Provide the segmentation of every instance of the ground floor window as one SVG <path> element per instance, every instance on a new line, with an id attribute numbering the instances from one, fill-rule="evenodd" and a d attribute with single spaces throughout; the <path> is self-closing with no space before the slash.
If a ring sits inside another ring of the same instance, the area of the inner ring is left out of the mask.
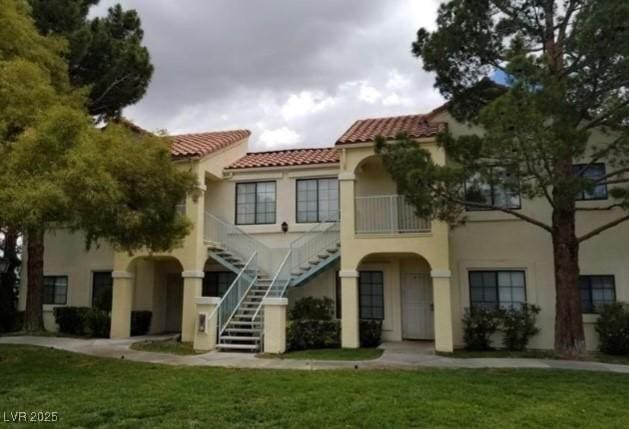
<path id="1" fill-rule="evenodd" d="M 470 303 L 472 307 L 489 309 L 508 308 L 519 308 L 522 304 L 526 302 L 526 294 L 525 275 L 524 271 L 504 270 L 499 271 L 469 271 L 470 297 Z"/>
<path id="2" fill-rule="evenodd" d="M 49 305 L 65 305 L 67 302 L 67 298 L 68 276 L 44 276 L 44 298 L 43 303 Z"/>
<path id="3" fill-rule="evenodd" d="M 112 300 L 112 290 L 113 286 L 112 271 L 98 271 L 92 273 L 92 307 L 108 312 L 111 312 Z"/>
<path id="4" fill-rule="evenodd" d="M 384 320 L 384 300 L 383 296 L 384 286 L 384 277 L 382 271 L 361 271 L 359 274 L 359 288 L 360 310 L 360 319 L 371 320 Z"/>
<path id="5" fill-rule="evenodd" d="M 205 273 L 203 281 L 203 288 L 202 295 L 206 297 L 222 297 L 226 292 L 235 279 L 236 274 L 230 271 L 210 271 Z"/>
<path id="6" fill-rule="evenodd" d="M 579 277 L 579 286 L 581 295 L 582 311 L 584 313 L 597 313 L 598 309 L 601 305 L 609 304 L 615 302 L 616 298 L 615 291 L 615 279 L 613 275 L 584 275 Z"/>

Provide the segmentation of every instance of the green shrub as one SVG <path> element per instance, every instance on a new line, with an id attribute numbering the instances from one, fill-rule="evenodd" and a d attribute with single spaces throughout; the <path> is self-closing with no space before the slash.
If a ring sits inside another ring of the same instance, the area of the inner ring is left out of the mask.
<path id="1" fill-rule="evenodd" d="M 293 308 L 289 312 L 289 320 L 322 320 L 329 321 L 333 319 L 334 313 L 334 301 L 327 297 L 320 298 L 310 297 L 307 297 L 297 300 Z"/>
<path id="2" fill-rule="evenodd" d="M 111 319 L 108 313 L 99 309 L 93 308 L 87 314 L 87 329 L 89 337 L 104 338 L 109 338 L 110 332 Z"/>
<path id="3" fill-rule="evenodd" d="M 336 320 L 294 320 L 289 323 L 287 331 L 287 346 L 288 350 L 299 350 L 329 348 L 335 348 L 340 346 L 340 323 Z"/>
<path id="4" fill-rule="evenodd" d="M 520 351 L 525 350 L 531 337 L 539 333 L 539 329 L 536 326 L 536 316 L 540 313 L 540 308 L 535 305 L 523 304 L 519 309 L 513 308 L 500 311 L 500 321 L 502 326 L 503 338 L 503 344 L 506 349 L 514 351 Z"/>
<path id="5" fill-rule="evenodd" d="M 361 347 L 375 347 L 379 346 L 381 342 L 382 322 L 378 320 L 360 320 L 360 341 Z"/>
<path id="6" fill-rule="evenodd" d="M 152 311 L 132 311 L 131 316 L 131 336 L 138 336 L 145 335 L 149 332 L 152 316 Z"/>
<path id="7" fill-rule="evenodd" d="M 88 326 L 87 324 L 88 312 L 92 309 L 88 307 L 72 307 L 67 306 L 63 307 L 58 307 L 54 308 L 54 314 L 55 320 L 59 328 L 59 332 L 64 334 L 80 336 L 88 336 Z"/>
<path id="8" fill-rule="evenodd" d="M 618 302 L 612 304 L 602 305 L 599 317 L 596 323 L 595 329 L 599 336 L 599 347 L 602 352 L 615 355 L 620 355 L 629 354 L 629 311 L 626 304 Z"/>
<path id="9" fill-rule="evenodd" d="M 491 350 L 491 337 L 497 330 L 500 323 L 498 311 L 481 308 L 473 308 L 471 309 L 466 309 L 463 320 L 464 330 L 464 341 L 466 349 L 478 351 L 483 350 Z"/>
<path id="10" fill-rule="evenodd" d="M 59 332 L 65 334 L 86 337 L 98 337 L 105 338 L 109 337 L 109 333 L 111 321 L 108 313 L 98 309 L 87 307 L 55 307 L 54 312 L 55 320 L 59 327 Z"/>

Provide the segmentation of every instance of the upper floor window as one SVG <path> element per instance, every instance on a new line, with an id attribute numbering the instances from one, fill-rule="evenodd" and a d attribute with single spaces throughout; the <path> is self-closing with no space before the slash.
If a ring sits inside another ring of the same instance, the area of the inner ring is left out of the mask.
<path id="1" fill-rule="evenodd" d="M 276 223 L 276 182 L 256 182 L 254 183 L 238 183 L 236 186 L 236 224 L 242 225 L 259 224 L 272 224 Z"/>
<path id="2" fill-rule="evenodd" d="M 501 270 L 501 271 L 469 271 L 470 293 L 470 303 L 472 307 L 482 307 L 487 309 L 510 308 L 519 308 L 521 304 L 526 303 L 526 296 L 525 275 L 524 271 Z"/>
<path id="3" fill-rule="evenodd" d="M 595 182 L 606 175 L 605 163 L 596 163 L 589 166 L 583 171 L 582 170 L 587 166 L 584 164 L 577 164 L 573 166 L 574 174 L 578 174 L 582 177 L 591 181 Z M 607 184 L 603 183 L 603 184 L 596 185 L 590 190 L 582 190 L 577 195 L 577 200 L 581 201 L 594 200 L 604 200 L 608 198 Z"/>
<path id="4" fill-rule="evenodd" d="M 339 202 L 338 179 L 327 178 L 325 179 L 303 179 L 297 180 L 296 203 L 297 219 L 297 223 L 333 222 L 339 220 Z"/>
<path id="5" fill-rule="evenodd" d="M 483 177 L 477 173 L 468 180 L 465 185 L 465 197 L 466 201 L 473 202 L 499 208 L 518 209 L 521 207 L 521 201 L 519 191 L 513 189 L 513 183 L 517 183 L 517 176 L 509 169 L 504 167 L 496 166 L 490 169 L 490 175 L 489 179 Z M 491 208 L 476 207 L 472 205 L 469 205 L 465 208 L 469 211 L 476 210 L 486 210 Z"/>
<path id="6" fill-rule="evenodd" d="M 67 301 L 68 276 L 44 276 L 44 295 L 43 304 L 52 305 L 65 305 Z"/>
<path id="7" fill-rule="evenodd" d="M 579 286 L 581 295 L 582 311 L 584 313 L 596 313 L 601 305 L 614 303 L 616 299 L 615 292 L 615 280 L 613 275 L 584 275 L 579 277 Z"/>

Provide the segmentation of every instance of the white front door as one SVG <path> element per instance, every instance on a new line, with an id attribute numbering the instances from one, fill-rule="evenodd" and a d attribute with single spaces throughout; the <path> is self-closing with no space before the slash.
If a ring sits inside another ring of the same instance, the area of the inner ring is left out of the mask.
<path id="1" fill-rule="evenodd" d="M 404 339 L 409 339 L 434 340 L 434 317 L 433 304 L 432 281 L 429 273 L 404 273 L 402 277 L 401 287 L 402 291 L 402 326 Z"/>

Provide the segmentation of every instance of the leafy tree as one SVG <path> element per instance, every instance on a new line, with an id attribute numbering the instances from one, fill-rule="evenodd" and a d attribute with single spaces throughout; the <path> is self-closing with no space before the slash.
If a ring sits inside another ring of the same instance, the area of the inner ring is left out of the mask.
<path id="1" fill-rule="evenodd" d="M 120 5 L 110 8 L 106 17 L 87 19 L 90 6 L 98 4 L 99 0 L 29 0 L 36 25 L 43 35 L 57 35 L 66 38 L 69 42 L 68 57 L 70 80 L 75 87 L 89 87 L 88 106 L 89 113 L 101 119 L 116 118 L 120 115 L 123 108 L 139 101 L 145 93 L 153 73 L 153 68 L 148 50 L 142 45 L 143 35 L 140 18 L 135 10 L 124 11 Z"/>
<path id="2" fill-rule="evenodd" d="M 584 337 L 578 285 L 580 244 L 629 219 L 629 89 L 629 2 L 613 0 L 452 0 L 440 6 L 435 32 L 420 28 L 412 52 L 422 59 L 424 69 L 436 74 L 436 86 L 449 101 L 449 110 L 457 119 L 481 125 L 483 134 L 455 137 L 447 133 L 438 138 L 450 161 L 444 166 L 436 165 L 426 151 L 404 138 L 400 145 L 379 145 L 387 166 L 401 190 L 418 209 L 418 213 L 455 223 L 464 220 L 465 207 L 500 210 L 538 227 L 548 233 L 553 247 L 556 295 L 555 348 L 559 353 L 570 354 L 584 352 Z M 488 183 L 501 188 L 507 197 L 517 191 L 526 199 L 545 199 L 552 211 L 551 219 L 484 199 L 483 185 Z M 577 194 L 591 193 L 602 184 L 610 188 L 611 203 L 594 208 L 577 204 Z M 594 229 L 577 233 L 577 212 L 595 210 L 609 213 Z M 503 88 L 489 82 L 489 78 L 497 71 L 509 77 L 509 84 Z M 607 161 L 607 173 L 600 178 L 589 174 L 594 164 Z"/>
<path id="3" fill-rule="evenodd" d="M 119 250 L 131 251 L 143 248 L 153 251 L 165 251 L 176 245 L 189 231 L 189 221 L 177 212 L 176 206 L 188 193 L 195 193 L 196 179 L 190 172 L 177 170 L 170 159 L 168 139 L 146 133 L 136 133 L 121 125 L 111 125 L 103 129 L 97 129 L 85 108 L 85 94 L 70 87 L 63 58 L 64 44 L 56 39 L 39 35 L 28 14 L 28 9 L 21 0 L 0 0 L 0 95 L 0 178 L 0 221 L 26 233 L 28 250 L 28 284 L 25 328 L 31 332 L 43 329 L 42 318 L 44 233 L 46 229 L 63 227 L 85 232 L 88 246 L 100 240 L 106 240 Z"/>

